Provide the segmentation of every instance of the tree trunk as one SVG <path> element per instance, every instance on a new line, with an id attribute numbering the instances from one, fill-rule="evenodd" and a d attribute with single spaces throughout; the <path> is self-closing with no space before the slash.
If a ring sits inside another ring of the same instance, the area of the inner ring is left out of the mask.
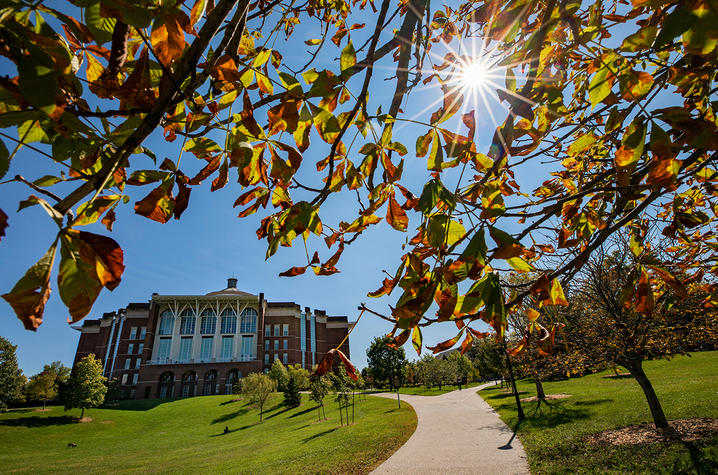
<path id="1" fill-rule="evenodd" d="M 668 423 L 659 400 L 650 381 L 646 375 L 642 368 L 642 360 L 633 360 L 626 365 L 626 367 L 641 387 L 645 395 L 656 427 L 659 428 L 668 428 Z"/>
<path id="2" fill-rule="evenodd" d="M 84 418 L 84 412 L 85 408 L 83 406 L 81 413 L 81 417 L 80 419 Z"/>
<path id="3" fill-rule="evenodd" d="M 538 399 L 544 401 L 546 400 L 546 398 L 544 390 L 541 379 L 540 378 L 536 373 L 534 377 Z"/>
<path id="4" fill-rule="evenodd" d="M 46 402 L 47 401 L 43 400 L 43 412 L 46 408 Z"/>
<path id="5" fill-rule="evenodd" d="M 263 406 L 260 406 L 260 422 L 262 422 L 263 418 Z"/>
<path id="6" fill-rule="evenodd" d="M 515 380 L 511 363 L 509 355 L 506 351 L 506 346 L 504 342 L 504 353 L 506 358 L 507 366 L 511 384 L 512 389 L 514 394 L 517 407 L 518 419 L 519 422 L 524 421 L 525 417 L 521 404 L 517 388 L 516 387 Z"/>

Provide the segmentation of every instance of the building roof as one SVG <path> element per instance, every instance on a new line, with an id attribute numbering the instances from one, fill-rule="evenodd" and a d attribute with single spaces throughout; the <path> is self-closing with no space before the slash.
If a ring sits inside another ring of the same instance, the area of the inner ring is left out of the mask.
<path id="1" fill-rule="evenodd" d="M 236 288 L 229 287 L 222 290 L 210 292 L 204 295 L 207 296 L 222 295 L 230 295 L 242 297 L 257 297 L 256 295 L 241 291 Z"/>
<path id="2" fill-rule="evenodd" d="M 128 310 L 149 310 L 151 304 L 147 303 L 140 303 L 132 302 L 134 303 L 129 303 L 127 307 Z"/>

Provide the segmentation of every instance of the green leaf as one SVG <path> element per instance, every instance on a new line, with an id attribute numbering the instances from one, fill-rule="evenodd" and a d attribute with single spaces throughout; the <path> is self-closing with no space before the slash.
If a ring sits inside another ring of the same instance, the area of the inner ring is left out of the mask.
<path id="1" fill-rule="evenodd" d="M 18 85 L 23 98 L 39 109 L 50 112 L 54 109 L 55 97 L 58 91 L 57 76 L 57 72 L 54 68 L 54 62 L 44 53 L 40 52 L 31 56 L 22 55 L 19 59 L 17 68 L 19 76 Z"/>
<path id="2" fill-rule="evenodd" d="M 506 259 L 506 262 L 515 270 L 522 273 L 525 272 L 529 272 L 535 270 L 535 268 L 527 262 L 521 257 L 515 257 L 513 258 Z"/>
<path id="3" fill-rule="evenodd" d="M 594 75 L 589 84 L 589 98 L 593 109 L 610 94 L 612 84 L 609 80 L 609 76 L 610 72 L 609 68 L 604 66 Z"/>
<path id="4" fill-rule="evenodd" d="M 584 134 L 578 138 L 570 145 L 568 150 L 569 154 L 574 155 L 578 154 L 587 150 L 598 140 L 594 134 Z"/>
<path id="5" fill-rule="evenodd" d="M 109 42 L 112 38 L 112 34 L 116 23 L 116 19 L 102 17 L 100 13 L 101 6 L 99 2 L 86 7 L 84 11 L 84 21 L 88 28 L 99 45 Z"/>
<path id="6" fill-rule="evenodd" d="M 479 261 L 481 265 L 485 265 L 486 254 L 488 249 L 486 244 L 483 229 L 480 229 L 475 232 L 466 248 L 465 248 L 460 257 L 461 261 L 468 262 L 475 259 Z"/>
<path id="7" fill-rule="evenodd" d="M 427 238 L 430 245 L 434 247 L 440 247 L 445 243 L 449 246 L 453 245 L 466 234 L 466 230 L 459 222 L 452 220 L 447 215 L 434 215 L 429 220 L 427 227 Z"/>
<path id="8" fill-rule="evenodd" d="M 641 28 L 635 33 L 625 38 L 620 48 L 623 51 L 635 52 L 650 47 L 657 35 L 657 27 L 653 26 L 647 26 Z"/>
<path id="9" fill-rule="evenodd" d="M 679 6 L 669 14 L 664 20 L 662 29 L 658 34 L 652 48 L 658 49 L 670 42 L 676 37 L 686 32 L 697 19 L 690 11 Z"/>
<path id="10" fill-rule="evenodd" d="M 279 77 L 282 84 L 287 90 L 292 90 L 297 89 L 301 92 L 302 90 L 301 85 L 294 76 L 284 72 L 278 72 Z"/>
<path id="11" fill-rule="evenodd" d="M 417 356 L 421 354 L 422 339 L 422 335 L 419 325 L 413 327 L 412 332 L 412 344 L 414 348 L 417 352 Z"/>
<path id="12" fill-rule="evenodd" d="M 419 210 L 421 210 L 424 215 L 429 215 L 435 206 L 439 199 L 439 190 L 441 185 L 435 180 L 426 183 L 424 187 L 418 203 Z"/>
<path id="13" fill-rule="evenodd" d="M 340 60 L 341 72 L 343 73 L 347 70 L 352 67 L 356 64 L 356 53 L 352 42 L 350 41 L 343 50 L 341 54 Z"/>

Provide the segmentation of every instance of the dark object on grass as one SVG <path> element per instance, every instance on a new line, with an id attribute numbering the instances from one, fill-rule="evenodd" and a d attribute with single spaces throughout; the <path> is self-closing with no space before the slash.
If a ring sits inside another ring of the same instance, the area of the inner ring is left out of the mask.
<path id="1" fill-rule="evenodd" d="M 229 426 L 225 426 L 224 430 L 224 434 L 226 434 L 230 432 L 229 428 L 227 427 Z"/>
<path id="2" fill-rule="evenodd" d="M 78 446 L 76 445 L 78 444 L 74 443 L 71 442 L 67 444 L 67 448 L 74 448 Z"/>

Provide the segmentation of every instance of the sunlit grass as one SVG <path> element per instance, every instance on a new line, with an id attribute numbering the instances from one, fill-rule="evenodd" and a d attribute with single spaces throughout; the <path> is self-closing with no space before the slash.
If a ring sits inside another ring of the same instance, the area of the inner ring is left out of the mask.
<path id="1" fill-rule="evenodd" d="M 77 417 L 80 411 L 63 412 L 61 407 L 52 407 L 50 411 L 16 410 L 0 416 L 0 466 L 3 472 L 48 473 L 218 473 L 367 473 L 388 457 L 408 439 L 416 428 L 416 414 L 407 404 L 398 410 L 394 401 L 372 396 L 356 402 L 353 426 L 340 426 L 338 411 L 331 395 L 325 399 L 327 421 L 318 422 L 315 405 L 303 394 L 304 402 L 298 409 L 285 410 L 281 404 L 281 394 L 268 403 L 264 422 L 259 423 L 258 411 L 227 396 L 212 396 L 173 401 L 129 401 L 116 408 L 94 409 L 85 413 L 94 419 L 89 423 L 76 423 L 69 415 Z M 77 443 L 77 448 L 67 448 L 69 442 Z M 231 431 L 223 435 L 225 426 Z"/>
<path id="2" fill-rule="evenodd" d="M 542 405 L 537 412 L 537 403 L 523 403 L 527 419 L 518 425 L 514 400 L 511 394 L 499 388 L 482 389 L 479 394 L 497 410 L 504 421 L 512 428 L 518 428 L 518 436 L 526 450 L 532 471 L 538 473 L 715 473 L 718 469 L 718 437 L 696 443 L 652 444 L 605 447 L 588 445 L 583 439 L 586 435 L 610 429 L 652 421 L 645 397 L 635 380 L 630 377 L 613 378 L 611 371 L 598 374 L 543 384 L 547 394 L 571 394 L 570 398 L 550 401 L 550 406 Z M 643 366 L 652 382 L 669 420 L 708 417 L 718 417 L 718 352 L 693 353 L 693 357 L 677 357 L 670 361 L 649 361 Z M 535 386 L 532 381 L 525 380 L 517 384 L 522 397 L 535 396 Z"/>

